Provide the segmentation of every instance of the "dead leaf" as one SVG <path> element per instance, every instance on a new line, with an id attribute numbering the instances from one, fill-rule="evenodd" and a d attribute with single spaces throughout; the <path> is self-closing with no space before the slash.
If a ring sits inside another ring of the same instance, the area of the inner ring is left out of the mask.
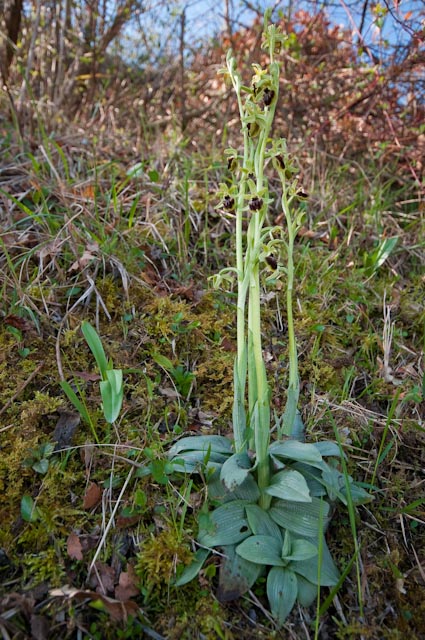
<path id="1" fill-rule="evenodd" d="M 83 253 L 81 257 L 76 260 L 68 269 L 68 273 L 75 271 L 81 271 L 94 259 L 98 257 L 94 254 L 86 249 Z"/>
<path id="2" fill-rule="evenodd" d="M 167 387 L 159 387 L 158 390 L 160 394 L 168 398 L 174 399 L 179 397 L 179 393 L 177 392 L 175 388 Z"/>
<path id="3" fill-rule="evenodd" d="M 82 590 L 73 588 L 67 585 L 63 587 L 51 590 L 49 593 L 51 597 L 59 597 L 71 599 L 76 599 L 80 601 L 91 600 L 96 608 L 102 608 L 110 614 L 111 618 L 117 621 L 126 621 L 129 615 L 136 616 L 140 610 L 137 604 L 133 601 L 121 602 L 104 595 L 88 590 Z"/>
<path id="4" fill-rule="evenodd" d="M 5 325 L 11 326 L 23 332 L 33 330 L 33 325 L 29 321 L 16 315 L 11 314 L 6 316 L 3 321 Z"/>
<path id="5" fill-rule="evenodd" d="M 94 571 L 90 577 L 89 585 L 96 590 L 96 592 L 104 595 L 114 592 L 115 584 L 115 572 L 113 568 L 105 563 L 98 561 L 94 564 Z"/>
<path id="6" fill-rule="evenodd" d="M 39 615 L 31 615 L 31 637 L 35 640 L 47 640 L 49 636 L 50 624 L 48 620 L 45 616 Z"/>
<path id="7" fill-rule="evenodd" d="M 79 560 L 79 561 L 83 560 L 82 545 L 78 535 L 74 532 L 69 535 L 67 542 L 67 553 L 71 559 Z"/>
<path id="8" fill-rule="evenodd" d="M 91 509 L 96 506 L 101 502 L 102 494 L 102 489 L 95 482 L 91 482 L 87 488 L 84 496 L 83 503 L 83 509 L 87 510 Z"/>
<path id="9" fill-rule="evenodd" d="M 72 444 L 72 440 L 76 430 L 81 421 L 80 414 L 77 413 L 59 409 L 58 411 L 60 415 L 54 431 L 52 439 L 56 442 L 55 450 L 68 447 Z"/>
<path id="10" fill-rule="evenodd" d="M 137 595 L 141 592 L 137 586 L 138 579 L 134 569 L 132 565 L 128 564 L 126 572 L 121 572 L 119 579 L 119 583 L 115 590 L 115 598 L 120 601 L 127 601 L 132 597 Z"/>
<path id="11" fill-rule="evenodd" d="M 101 379 L 101 377 L 99 374 L 82 371 L 72 371 L 72 375 L 75 377 L 80 378 L 86 381 L 91 382 L 95 382 Z"/>

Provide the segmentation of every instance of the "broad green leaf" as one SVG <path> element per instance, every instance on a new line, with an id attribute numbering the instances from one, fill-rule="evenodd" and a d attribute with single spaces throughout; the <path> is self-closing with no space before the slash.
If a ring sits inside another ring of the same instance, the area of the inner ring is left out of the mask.
<path id="1" fill-rule="evenodd" d="M 276 442 L 270 445 L 269 451 L 274 456 L 285 459 L 307 463 L 315 466 L 319 465 L 319 469 L 323 461 L 320 451 L 312 444 L 300 442 L 293 440 L 288 440 L 284 442 Z"/>
<path id="2" fill-rule="evenodd" d="M 245 508 L 246 502 L 241 500 L 236 500 L 222 505 L 208 514 L 208 526 L 200 527 L 198 538 L 199 543 L 203 546 L 208 547 L 213 547 L 236 544 L 243 540 L 251 534 L 247 520 L 245 516 Z"/>
<path id="3" fill-rule="evenodd" d="M 101 340 L 96 331 L 87 321 L 83 321 L 81 326 L 83 334 L 94 356 L 99 369 L 103 380 L 107 379 L 106 378 L 106 372 L 109 367 L 108 363 L 103 347 Z"/>
<path id="4" fill-rule="evenodd" d="M 303 539 L 294 539 L 292 542 L 290 554 L 288 556 L 284 556 L 284 560 L 296 561 L 307 560 L 316 556 L 317 556 L 318 552 L 317 546 L 316 546 L 311 542 L 307 540 Z"/>
<path id="5" fill-rule="evenodd" d="M 253 563 L 264 565 L 285 566 L 285 564 L 281 556 L 282 546 L 281 537 L 277 538 L 267 535 L 255 535 L 247 538 L 235 548 L 238 555 Z"/>
<path id="6" fill-rule="evenodd" d="M 160 354 L 156 353 L 155 352 L 152 356 L 153 360 L 167 371 L 171 371 L 175 368 L 174 367 L 173 363 L 166 357 Z"/>
<path id="7" fill-rule="evenodd" d="M 251 469 L 251 463 L 250 459 L 246 453 L 236 453 L 229 457 L 224 463 L 221 469 L 220 479 L 229 491 L 233 491 L 242 484 L 249 474 Z"/>
<path id="8" fill-rule="evenodd" d="M 265 490 L 266 493 L 275 497 L 285 500 L 300 502 L 311 502 L 312 500 L 306 480 L 300 472 L 290 469 L 284 469 L 273 476 L 270 484 Z"/>
<path id="9" fill-rule="evenodd" d="M 197 473 L 207 471 L 213 471 L 221 468 L 221 466 L 226 459 L 226 457 L 220 454 L 215 453 L 211 453 L 207 456 L 203 451 L 185 451 L 171 459 L 171 463 L 172 463 L 176 472 L 187 473 Z"/>
<path id="10" fill-rule="evenodd" d="M 37 508 L 33 499 L 30 495 L 26 494 L 22 496 L 21 503 L 21 516 L 24 521 L 29 522 L 36 522 L 40 517 L 40 512 L 38 508 Z"/>
<path id="11" fill-rule="evenodd" d="M 327 494 L 326 490 L 321 479 L 322 470 L 307 464 L 303 463 L 296 463 L 290 466 L 295 470 L 300 472 L 306 480 L 309 490 L 311 497 L 317 497 L 326 496 Z M 325 462 L 323 464 L 327 466 Z"/>
<path id="12" fill-rule="evenodd" d="M 203 451 L 188 450 L 190 451 L 184 451 L 173 458 L 173 461 L 177 462 L 183 460 L 189 463 L 194 463 L 197 465 L 210 463 L 215 463 L 221 465 L 227 460 L 226 456 L 220 453 L 212 452 L 207 453 Z"/>
<path id="13" fill-rule="evenodd" d="M 319 556 L 317 555 L 314 557 L 307 560 L 293 561 L 290 564 L 290 568 L 296 573 L 301 575 L 313 584 L 320 584 L 320 586 L 332 586 L 338 583 L 339 577 L 339 572 L 333 560 L 324 538 L 323 539 L 321 545 L 321 554 L 320 565 L 321 569 L 319 577 Z"/>
<path id="14" fill-rule="evenodd" d="M 354 505 L 365 504 L 374 500 L 373 496 L 355 482 L 351 482 L 349 486 L 352 501 Z M 345 485 L 341 490 L 341 493 L 344 497 L 344 505 L 347 501 L 347 489 Z"/>
<path id="15" fill-rule="evenodd" d="M 212 452 L 226 454 L 227 456 L 232 454 L 232 448 L 230 440 L 226 437 L 217 435 L 205 436 L 195 436 L 185 437 L 176 442 L 170 449 L 168 454 L 171 458 L 184 451 L 201 451 L 207 454 L 209 450 Z"/>
<path id="16" fill-rule="evenodd" d="M 297 598 L 298 588 L 296 575 L 289 569 L 278 567 L 273 567 L 269 572 L 267 580 L 267 594 L 272 614 L 280 625 L 283 625 L 286 619 L 293 607 Z"/>
<path id="17" fill-rule="evenodd" d="M 264 570 L 261 565 L 252 563 L 239 556 L 235 550 L 235 545 L 227 545 L 222 547 L 222 552 L 224 555 L 221 562 L 219 575 L 218 598 L 221 602 L 227 602 L 239 598 L 252 587 Z"/>
<path id="18" fill-rule="evenodd" d="M 49 461 L 45 458 L 44 458 L 32 464 L 32 469 L 38 473 L 42 474 L 46 474 L 48 470 L 49 466 Z"/>
<path id="19" fill-rule="evenodd" d="M 195 553 L 192 560 L 191 564 L 185 567 L 185 568 L 179 577 L 175 580 L 174 585 L 178 587 L 186 584 L 192 580 L 196 577 L 210 554 L 210 550 L 208 549 L 199 548 Z"/>
<path id="20" fill-rule="evenodd" d="M 240 486 L 233 491 L 229 491 L 225 488 L 218 475 L 215 472 L 212 477 L 208 479 L 208 494 L 210 498 L 218 499 L 227 502 L 234 500 L 243 500 L 252 503 L 257 502 L 260 496 L 260 492 L 257 484 L 252 475 L 249 475 Z"/>
<path id="21" fill-rule="evenodd" d="M 300 604 L 305 607 L 309 607 L 314 601 L 317 597 L 318 593 L 317 585 L 313 584 L 304 578 L 300 575 L 297 575 L 297 579 L 298 589 L 297 599 Z"/>
<path id="22" fill-rule="evenodd" d="M 274 537 L 276 539 L 280 539 L 282 544 L 282 536 L 280 528 L 271 518 L 267 511 L 265 511 L 259 506 L 255 504 L 248 504 L 245 508 L 247 519 L 250 527 L 254 535 L 266 535 Z"/>
<path id="23" fill-rule="evenodd" d="M 299 392 L 299 387 L 296 388 L 290 387 L 287 392 L 287 399 L 282 421 L 282 427 L 279 436 L 284 435 L 295 439 L 296 440 L 304 440 L 304 425 L 297 410 L 298 406 Z M 297 421 L 297 414 L 299 418 Z"/>
<path id="24" fill-rule="evenodd" d="M 345 485 L 345 481 L 344 476 L 341 472 L 334 468 L 327 466 L 327 468 L 323 470 L 322 474 L 322 478 L 324 486 L 325 486 L 330 500 L 335 501 L 337 497 L 341 497 L 340 498 L 345 505 L 347 500 L 341 494 L 341 490 Z"/>
<path id="25" fill-rule="evenodd" d="M 389 257 L 397 245 L 399 239 L 398 235 L 390 238 L 385 238 L 373 252 L 369 254 L 365 254 L 363 259 L 365 272 L 366 276 L 371 276 Z"/>
<path id="26" fill-rule="evenodd" d="M 121 410 L 123 397 L 122 370 L 109 370 L 106 372 L 107 380 L 100 381 L 100 388 L 105 419 L 110 423 L 115 422 L 118 417 Z"/>
<path id="27" fill-rule="evenodd" d="M 286 558 L 286 556 L 290 555 L 292 544 L 292 537 L 290 532 L 286 529 L 284 534 L 284 538 L 281 552 L 281 556 L 282 558 Z"/>
<path id="28" fill-rule="evenodd" d="M 288 501 L 277 500 L 269 510 L 269 514 L 278 525 L 293 532 L 305 537 L 312 538 L 317 537 L 321 522 L 324 532 L 330 520 L 329 513 L 330 508 L 328 503 L 313 497 L 311 503 L 300 503 Z"/>
<path id="29" fill-rule="evenodd" d="M 319 451 L 322 456 L 336 457 L 341 458 L 341 451 L 339 446 L 337 442 L 331 441 L 321 441 L 313 443 L 313 445 Z"/>
<path id="30" fill-rule="evenodd" d="M 248 475 L 242 484 L 233 491 L 226 494 L 225 493 L 224 500 L 234 499 L 247 501 L 253 503 L 257 502 L 260 496 L 260 491 L 256 482 L 252 475 Z"/>

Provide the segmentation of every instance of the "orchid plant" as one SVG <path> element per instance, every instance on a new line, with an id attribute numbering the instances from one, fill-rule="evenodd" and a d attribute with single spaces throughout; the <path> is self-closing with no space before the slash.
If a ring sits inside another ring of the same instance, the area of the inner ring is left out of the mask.
<path id="1" fill-rule="evenodd" d="M 246 593 L 260 577 L 266 577 L 267 595 L 272 613 L 278 624 L 282 625 L 296 601 L 308 607 L 316 597 L 320 587 L 337 585 L 340 576 L 326 543 L 325 533 L 330 520 L 331 502 L 338 498 L 344 504 L 368 500 L 368 494 L 337 468 L 342 453 L 339 444 L 330 441 L 306 443 L 303 423 L 298 409 L 299 387 L 297 352 L 292 306 L 294 279 L 294 242 L 301 223 L 300 200 L 306 197 L 295 177 L 295 171 L 283 139 L 271 140 L 270 135 L 279 93 L 279 64 L 276 57 L 284 45 L 286 36 L 270 21 L 266 12 L 262 46 L 268 53 L 270 62 L 266 68 L 255 63 L 251 86 L 244 85 L 231 50 L 227 56 L 225 73 L 231 81 L 237 97 L 243 137 L 243 154 L 232 148 L 226 150 L 231 177 L 230 183 L 221 185 L 221 207 L 236 218 L 236 265 L 221 271 L 214 279 L 217 286 L 231 278 L 237 282 L 237 352 L 234 369 L 233 441 L 220 435 L 184 437 L 173 445 L 168 453 L 177 473 L 202 474 L 208 485 L 208 505 L 199 518 L 198 547 L 191 565 L 185 568 L 176 581 L 176 586 L 186 584 L 196 576 L 211 553 L 220 552 L 219 598 L 225 602 Z M 272 420 L 270 406 L 270 392 L 263 355 L 261 335 L 261 272 L 266 263 L 275 268 L 274 277 L 286 278 L 286 303 L 289 355 L 289 382 L 285 412 L 276 422 L 277 439 L 271 442 Z M 267 227 L 268 209 L 272 201 L 265 171 L 271 165 L 281 182 L 281 206 L 286 223 L 284 227 Z M 273 256 L 283 244 L 286 248 L 286 267 L 277 265 Z"/>

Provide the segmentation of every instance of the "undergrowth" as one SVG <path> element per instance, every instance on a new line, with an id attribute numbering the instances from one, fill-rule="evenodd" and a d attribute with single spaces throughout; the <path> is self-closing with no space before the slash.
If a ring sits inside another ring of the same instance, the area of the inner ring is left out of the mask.
<path id="1" fill-rule="evenodd" d="M 165 451 L 178 435 L 230 433 L 233 363 L 235 352 L 234 291 L 210 291 L 207 278 L 232 259 L 233 223 L 217 210 L 216 191 L 228 164 L 219 154 L 196 149 L 187 139 L 163 145 L 160 164 L 151 156 L 139 168 L 137 154 L 119 161 L 114 152 L 88 145 L 76 136 L 64 142 L 40 130 L 36 146 L 19 150 L 10 127 L 1 175 L 0 366 L 1 398 L 0 421 L 0 569 L 1 581 L 0 628 L 14 638 L 26 638 L 35 624 L 44 624 L 46 637 L 123 638 L 145 633 L 147 637 L 182 638 L 301 638 L 314 636 L 316 610 L 294 611 L 283 632 L 278 632 L 265 611 L 265 586 L 260 584 L 241 602 L 223 606 L 214 597 L 218 564 L 213 560 L 181 594 L 170 585 L 178 562 L 189 564 L 199 515 L 205 500 L 205 487 L 201 481 L 189 491 L 178 483 L 165 463 Z M 354 566 L 348 572 L 347 580 L 321 612 L 318 637 L 396 639 L 406 636 L 421 639 L 425 625 L 423 562 L 425 551 L 422 479 L 425 405 L 424 346 L 424 209 L 417 186 L 372 163 L 361 167 L 323 155 L 307 166 L 302 181 L 309 193 L 304 224 L 295 241 L 296 287 L 294 292 L 303 415 L 309 433 L 333 439 L 334 424 L 349 455 L 350 472 L 374 493 L 374 502 L 359 509 L 356 523 L 362 588 L 359 595 Z M 263 347 L 268 379 L 273 388 L 273 410 L 281 411 L 288 382 L 288 344 L 283 289 L 277 288 L 264 305 Z M 80 327 L 84 319 L 96 326 L 109 358 L 124 371 L 124 407 L 114 427 L 106 423 L 100 410 L 99 377 Z M 348 515 L 338 510 L 328 537 L 339 566 L 346 567 L 354 552 Z M 61 390 L 60 380 L 66 378 L 84 401 L 100 440 L 98 445 Z M 31 515 L 21 509 L 24 496 L 33 502 Z M 272 204 L 269 223 L 282 224 Z M 73 591 L 53 594 L 67 584 Z M 359 599 L 364 602 L 363 619 L 359 613 Z"/>

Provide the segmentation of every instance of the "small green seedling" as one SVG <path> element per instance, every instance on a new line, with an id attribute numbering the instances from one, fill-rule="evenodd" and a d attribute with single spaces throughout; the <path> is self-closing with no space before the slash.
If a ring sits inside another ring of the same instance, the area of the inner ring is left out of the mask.
<path id="1" fill-rule="evenodd" d="M 100 372 L 102 379 L 100 383 L 100 388 L 102 400 L 102 406 L 105 419 L 109 423 L 115 422 L 121 410 L 123 398 L 123 374 L 122 370 L 114 369 L 111 360 L 107 360 L 102 343 L 95 329 L 85 320 L 82 324 L 82 332 L 94 356 Z"/>
<path id="2" fill-rule="evenodd" d="M 100 388 L 102 400 L 102 408 L 105 419 L 108 423 L 112 423 L 116 421 L 121 410 L 123 398 L 123 372 L 114 368 L 111 360 L 107 360 L 102 343 L 95 329 L 85 320 L 82 324 L 82 331 L 88 345 L 94 356 L 101 375 Z M 84 403 L 80 400 L 75 392 L 67 381 L 62 381 L 61 386 L 72 403 L 86 422 L 91 425 L 96 441 L 98 441 L 91 418 Z"/>
<path id="3" fill-rule="evenodd" d="M 190 392 L 195 377 L 194 373 L 188 370 L 182 364 L 175 365 L 166 357 L 160 354 L 154 354 L 153 358 L 155 362 L 169 373 L 174 383 L 177 390 L 183 398 L 187 398 Z"/>
<path id="4" fill-rule="evenodd" d="M 37 447 L 30 449 L 30 455 L 23 461 L 22 465 L 26 468 L 32 468 L 36 472 L 44 475 L 47 473 L 49 466 L 49 459 L 53 453 L 55 445 L 51 443 L 43 443 Z"/>

